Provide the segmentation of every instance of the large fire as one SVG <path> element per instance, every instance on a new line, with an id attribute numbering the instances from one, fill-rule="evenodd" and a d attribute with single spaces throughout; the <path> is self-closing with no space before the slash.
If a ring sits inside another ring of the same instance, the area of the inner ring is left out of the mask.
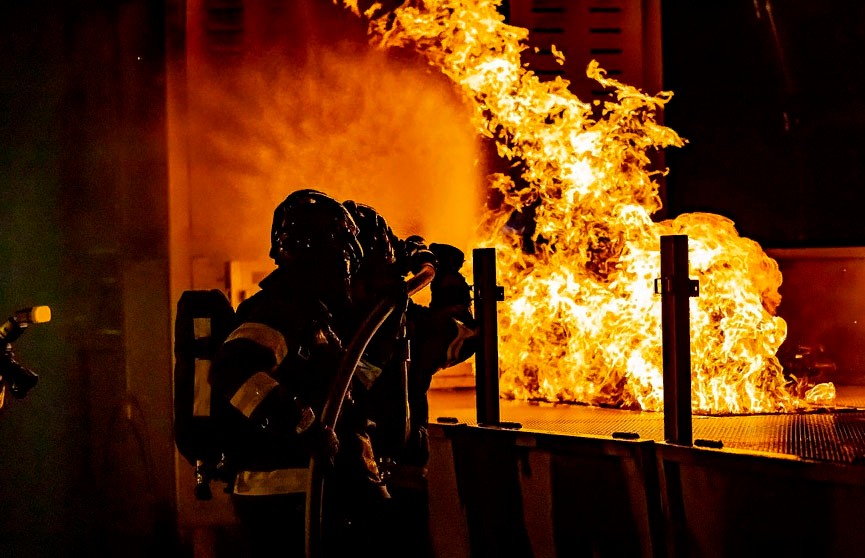
<path id="1" fill-rule="evenodd" d="M 592 61 L 586 74 L 613 93 L 603 104 L 583 102 L 569 91 L 567 80 L 542 81 L 520 61 L 529 31 L 505 23 L 495 0 L 417 0 L 383 14 L 378 4 L 361 14 L 356 2 L 346 0 L 347 7 L 368 18 L 371 40 L 383 47 L 413 48 L 444 73 L 474 104 L 473 123 L 480 134 L 494 142 L 499 156 L 512 163 L 517 175 L 498 173 L 489 178 L 497 200 L 480 229 L 477 246 L 496 247 L 499 281 L 507 293 L 499 308 L 499 339 L 502 395 L 509 398 L 570 402 L 649 410 L 663 410 L 660 296 L 654 292 L 654 279 L 660 276 L 660 236 L 673 234 L 688 235 L 691 277 L 699 281 L 699 296 L 691 299 L 693 412 L 714 414 L 785 412 L 832 404 L 836 393 L 833 384 L 807 385 L 785 373 L 776 354 L 786 335 L 786 322 L 776 314 L 782 277 L 776 262 L 755 242 L 739 236 L 731 220 L 714 214 L 691 213 L 658 223 L 651 218 L 662 206 L 656 179 L 662 171 L 652 170 L 652 151 L 683 145 L 684 140 L 656 119 L 673 94 L 666 92 L 651 95 L 612 79 Z"/>

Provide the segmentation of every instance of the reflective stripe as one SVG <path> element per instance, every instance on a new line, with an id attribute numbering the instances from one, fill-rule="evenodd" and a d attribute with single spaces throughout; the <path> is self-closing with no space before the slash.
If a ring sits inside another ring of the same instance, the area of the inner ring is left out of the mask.
<path id="1" fill-rule="evenodd" d="M 211 367 L 211 361 L 196 358 L 194 365 L 194 388 L 193 411 L 193 416 L 210 416 L 211 390 L 209 379 L 209 375 Z"/>
<path id="2" fill-rule="evenodd" d="M 310 468 L 291 468 L 271 471 L 240 471 L 237 475 L 234 485 L 234 493 L 240 495 L 258 496 L 265 495 L 301 493 L 307 493 L 310 477 Z"/>
<path id="3" fill-rule="evenodd" d="M 211 336 L 211 319 L 207 317 L 199 317 L 197 318 L 193 318 L 193 330 L 195 339 L 199 339 L 206 338 Z"/>
<path id="4" fill-rule="evenodd" d="M 230 400 L 231 404 L 248 418 L 269 393 L 273 389 L 278 385 L 278 382 L 265 372 L 256 372 L 253 376 L 248 379 L 235 393 Z"/>
<path id="5" fill-rule="evenodd" d="M 288 351 L 286 342 L 282 334 L 277 330 L 265 324 L 253 322 L 248 322 L 241 325 L 228 336 L 226 343 L 238 339 L 246 339 L 251 341 L 272 351 L 276 362 L 275 365 L 278 366 L 286 356 Z"/>
<path id="6" fill-rule="evenodd" d="M 358 363 L 355 370 L 355 374 L 367 389 L 371 389 L 373 384 L 382 373 L 382 369 L 370 363 L 365 360 L 361 359 Z"/>
<path id="7" fill-rule="evenodd" d="M 465 341 L 476 336 L 477 332 L 456 319 L 453 319 L 457 327 L 457 337 L 452 341 L 448 347 L 446 361 L 446 366 L 451 366 L 460 362 L 460 353 Z"/>
<path id="8" fill-rule="evenodd" d="M 210 402 L 211 404 L 211 388 L 209 377 L 211 366 L 211 360 L 196 358 L 194 362 L 194 385 L 193 408 L 193 416 L 200 417 L 208 417 L 211 413 Z M 195 317 L 193 320 L 193 331 L 195 340 L 205 339 L 211 337 L 211 319 L 208 317 Z"/>

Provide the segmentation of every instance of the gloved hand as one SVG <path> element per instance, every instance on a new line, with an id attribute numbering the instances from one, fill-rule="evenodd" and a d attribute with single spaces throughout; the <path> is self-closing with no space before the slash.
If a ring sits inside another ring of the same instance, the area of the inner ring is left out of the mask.
<path id="1" fill-rule="evenodd" d="M 471 302 L 471 289 L 466 280 L 459 271 L 464 263 L 464 253 L 456 247 L 446 244 L 434 243 L 429 246 L 431 252 L 436 256 L 438 263 L 436 274 L 430 286 L 431 292 L 430 308 L 439 308 L 457 305 L 467 308 Z"/>
<path id="2" fill-rule="evenodd" d="M 411 235 L 403 241 L 398 259 L 404 272 L 418 273 L 426 262 L 436 266 L 437 262 L 435 255 L 427 246 L 424 239 L 417 235 Z"/>
<path id="3" fill-rule="evenodd" d="M 311 407 L 307 405 L 298 397 L 292 397 L 291 400 L 292 418 L 295 423 L 294 429 L 297 434 L 301 434 L 310 428 L 315 422 L 316 416 Z"/>
<path id="4" fill-rule="evenodd" d="M 279 385 L 269 393 L 265 399 L 256 409 L 250 417 L 250 420 L 259 425 L 262 430 L 277 436 L 289 437 L 302 434 L 315 423 L 316 416 L 312 408 L 299 397 L 293 394 L 283 386 Z"/>
<path id="5" fill-rule="evenodd" d="M 305 447 L 312 457 L 328 472 L 334 469 L 336 457 L 339 451 L 339 440 L 333 429 L 324 427 L 319 421 L 317 421 L 301 435 Z"/>
<path id="6" fill-rule="evenodd" d="M 437 271 L 446 273 L 459 271 L 465 262 L 465 256 L 463 251 L 449 244 L 437 243 L 433 243 L 429 245 L 429 249 L 435 256 L 438 262 Z"/>

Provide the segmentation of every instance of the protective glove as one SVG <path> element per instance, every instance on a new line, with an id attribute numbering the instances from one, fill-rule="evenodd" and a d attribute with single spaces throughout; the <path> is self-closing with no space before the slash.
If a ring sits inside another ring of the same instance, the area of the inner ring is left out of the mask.
<path id="1" fill-rule="evenodd" d="M 465 256 L 463 251 L 449 244 L 437 243 L 433 243 L 429 245 L 429 249 L 434 255 L 438 262 L 437 271 L 447 273 L 459 271 L 465 262 Z"/>
<path id="2" fill-rule="evenodd" d="M 436 257 L 438 264 L 436 274 L 430 286 L 431 292 L 430 308 L 441 308 L 453 306 L 468 308 L 471 302 L 471 288 L 459 270 L 464 264 L 464 253 L 459 249 L 448 244 L 432 243 L 429 248 Z"/>
<path id="3" fill-rule="evenodd" d="M 324 427 L 319 421 L 317 421 L 302 434 L 302 438 L 304 446 L 310 454 L 323 468 L 327 472 L 333 471 L 336 457 L 339 451 L 339 440 L 333 429 Z"/>
<path id="4" fill-rule="evenodd" d="M 421 269 L 424 263 L 429 263 L 436 267 L 437 263 L 436 257 L 426 244 L 424 239 L 416 234 L 408 237 L 403 241 L 398 259 L 404 272 L 418 273 Z"/>
<path id="5" fill-rule="evenodd" d="M 290 436 L 302 434 L 314 424 L 316 416 L 312 408 L 299 397 L 291 393 L 287 389 L 280 385 L 269 393 L 264 400 L 256 409 L 250 417 L 251 422 L 258 424 L 265 431 L 277 436 Z"/>

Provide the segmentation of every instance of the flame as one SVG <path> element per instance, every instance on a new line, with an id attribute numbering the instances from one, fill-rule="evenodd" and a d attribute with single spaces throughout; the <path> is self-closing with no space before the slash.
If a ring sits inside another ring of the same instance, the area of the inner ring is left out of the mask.
<path id="1" fill-rule="evenodd" d="M 656 118 L 673 93 L 651 95 L 608 77 L 594 60 L 588 66 L 586 74 L 612 93 L 608 101 L 587 103 L 570 93 L 567 80 L 541 81 L 520 59 L 529 31 L 505 23 L 495 0 L 418 0 L 384 13 L 376 3 L 364 12 L 372 42 L 383 48 L 413 48 L 453 81 L 465 97 L 473 102 L 472 122 L 478 133 L 492 141 L 500 158 L 512 162 L 512 173 L 492 173 L 489 184 L 497 200 L 480 226 L 477 246 L 496 247 L 499 282 L 505 287 L 506 299 L 499 307 L 500 382 L 503 397 L 580 403 L 646 410 L 663 410 L 660 296 L 654 292 L 654 279 L 660 276 L 660 236 L 672 234 L 688 235 L 690 274 L 699 281 L 700 295 L 691 299 L 692 401 L 694 412 L 711 414 L 785 412 L 833 403 L 836 394 L 832 383 L 803 387 L 783 371 L 776 354 L 786 335 L 786 322 L 776 314 L 782 277 L 777 264 L 753 241 L 739 236 L 732 221 L 716 214 L 692 213 L 657 223 L 651 218 L 661 207 L 657 178 L 668 171 L 652 169 L 652 153 L 668 147 L 681 147 L 686 141 Z M 347 3 L 360 16 L 356 2 Z M 554 48 L 560 62 L 565 55 Z"/>

